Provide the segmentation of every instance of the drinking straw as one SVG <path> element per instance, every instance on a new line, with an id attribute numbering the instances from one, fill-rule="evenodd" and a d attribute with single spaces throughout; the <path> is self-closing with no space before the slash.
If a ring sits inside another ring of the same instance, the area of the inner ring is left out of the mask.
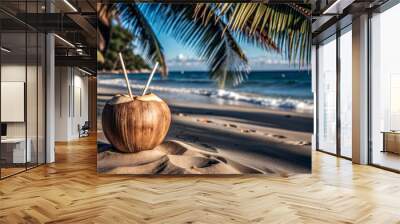
<path id="1" fill-rule="evenodd" d="M 157 61 L 153 69 L 152 73 L 151 73 L 149 78 L 143 91 L 142 96 L 146 94 L 147 90 L 154 75 L 159 64 Z"/>
<path id="2" fill-rule="evenodd" d="M 127 86 L 129 94 L 129 95 L 132 99 L 133 97 L 131 90 L 129 81 L 127 73 L 124 62 L 121 52 L 119 52 L 119 56 L 123 70 L 125 78 L 125 79 Z"/>

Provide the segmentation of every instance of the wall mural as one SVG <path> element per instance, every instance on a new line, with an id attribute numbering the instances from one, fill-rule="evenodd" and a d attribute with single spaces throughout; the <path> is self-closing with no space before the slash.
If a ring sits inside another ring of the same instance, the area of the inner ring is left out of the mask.
<path id="1" fill-rule="evenodd" d="M 169 175 L 196 174 L 265 174 L 286 176 L 291 174 L 311 172 L 311 137 L 313 129 L 313 100 L 311 88 L 311 27 L 310 6 L 300 4 L 228 3 L 165 4 L 156 3 L 117 3 L 98 5 L 99 23 L 98 78 L 98 151 L 97 162 L 98 172 L 109 174 L 165 174 Z"/>

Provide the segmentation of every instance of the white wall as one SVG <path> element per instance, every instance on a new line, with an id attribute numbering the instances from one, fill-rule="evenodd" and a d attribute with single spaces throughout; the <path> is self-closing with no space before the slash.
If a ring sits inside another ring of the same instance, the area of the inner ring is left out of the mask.
<path id="1" fill-rule="evenodd" d="M 73 92 L 74 96 L 72 96 L 74 100 L 73 104 L 74 106 L 72 109 L 72 117 L 73 119 L 71 120 L 72 124 L 72 136 L 76 137 L 79 136 L 78 130 L 77 128 L 78 124 L 83 125 L 87 120 L 88 122 L 88 79 L 86 76 L 82 76 L 82 73 L 80 73 L 76 74 L 77 70 L 75 70 L 74 80 L 73 84 L 74 88 Z"/>
<path id="2" fill-rule="evenodd" d="M 25 70 L 26 68 L 24 63 L 24 65 L 12 64 L 5 64 L 1 66 L 1 81 L 12 81 L 25 82 L 25 76 L 26 72 Z M 23 122 L 10 122 L 12 123 L 7 123 L 7 137 L 25 137 L 25 123 Z M 1 108 L 1 110 L 7 110 L 7 108 Z"/>
<path id="3" fill-rule="evenodd" d="M 28 66 L 17 64 L 3 64 L 1 67 L 1 82 L 22 82 L 26 83 L 26 68 L 28 73 L 28 74 L 35 73 L 36 75 L 36 67 L 32 66 Z M 25 130 L 26 122 L 8 122 L 7 133 L 9 137 L 25 137 Z M 26 89 L 28 90 L 27 95 L 28 99 L 27 100 L 28 103 L 35 101 L 35 108 L 36 106 L 36 89 L 28 88 Z M 36 125 L 37 114 L 27 113 L 28 122 L 29 122 L 34 120 Z M 36 85 L 36 81 L 29 80 L 30 85 Z M 33 125 L 28 125 L 28 128 L 33 127 Z M 7 110 L 7 108 L 0 108 L 3 110 Z M 28 137 L 30 137 L 29 132 L 28 133 Z M 33 128 L 36 129 L 36 126 Z"/>
<path id="4" fill-rule="evenodd" d="M 69 71 L 67 67 L 56 67 L 55 70 L 55 128 L 55 141 L 66 141 L 69 137 L 68 133 L 70 132 L 69 127 L 68 119 L 69 115 L 69 105 L 68 101 L 70 100 L 68 95 L 69 91 L 69 86 L 70 82 Z"/>
<path id="5" fill-rule="evenodd" d="M 85 121 L 88 121 L 88 78 L 81 72 L 75 68 L 69 67 L 56 67 L 56 76 L 55 107 L 55 141 L 67 141 L 79 138 L 78 125 L 83 125 Z"/>
<path id="6" fill-rule="evenodd" d="M 19 113 L 26 114 L 26 120 L 19 122 L 6 122 L 7 126 L 7 138 L 25 138 L 26 135 L 29 140 L 29 148 L 31 149 L 32 161 L 35 162 L 37 157 L 40 163 L 44 163 L 44 155 L 45 145 L 44 138 L 45 132 L 44 128 L 45 124 L 44 115 L 44 92 L 43 85 L 44 87 L 43 79 L 44 75 L 42 72 L 42 67 L 32 66 L 31 65 L 25 66 L 25 64 L 2 64 L 1 68 L 2 82 L 22 82 L 26 84 L 26 107 L 24 102 L 22 108 L 19 109 Z M 2 112 L 10 113 L 14 113 L 10 107 L 1 107 Z M 23 88 L 19 94 L 25 94 L 24 89 Z M 7 96 L 2 95 L 2 98 Z"/>
<path id="7" fill-rule="evenodd" d="M 25 82 L 25 77 L 26 73 L 25 70 L 26 68 L 24 63 L 24 65 L 12 64 L 3 64 L 1 67 L 2 71 L 1 73 L 2 77 L 2 81 L 18 81 Z"/>

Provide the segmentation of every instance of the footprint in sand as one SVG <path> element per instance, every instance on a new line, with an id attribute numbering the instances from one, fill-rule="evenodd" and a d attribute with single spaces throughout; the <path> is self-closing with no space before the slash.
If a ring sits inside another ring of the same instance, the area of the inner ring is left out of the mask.
<path id="1" fill-rule="evenodd" d="M 225 127 L 237 128 L 238 126 L 234 124 L 224 124 Z"/>
<path id="2" fill-rule="evenodd" d="M 288 138 L 286 136 L 274 134 L 269 133 L 265 133 L 266 136 L 276 138 L 283 139 Z"/>
<path id="3" fill-rule="evenodd" d="M 305 141 L 300 141 L 299 140 L 298 145 L 302 145 L 306 146 L 311 145 L 311 142 Z"/>
<path id="4" fill-rule="evenodd" d="M 210 120 L 206 119 L 198 119 L 195 121 L 199 122 L 206 123 L 214 123 Z"/>
<path id="5" fill-rule="evenodd" d="M 272 137 L 281 139 L 285 139 L 286 137 L 287 136 L 279 135 L 274 134 L 273 136 L 272 134 Z"/>
<path id="6" fill-rule="evenodd" d="M 311 145 L 311 142 L 305 141 L 286 141 L 285 143 L 293 145 L 302 146 L 307 146 Z"/>
<path id="7" fill-rule="evenodd" d="M 256 133 L 257 131 L 253 129 L 241 129 L 240 131 L 243 133 Z"/>

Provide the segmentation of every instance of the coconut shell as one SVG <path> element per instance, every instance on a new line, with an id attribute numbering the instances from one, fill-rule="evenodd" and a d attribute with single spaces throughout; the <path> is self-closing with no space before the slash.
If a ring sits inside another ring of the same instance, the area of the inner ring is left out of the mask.
<path id="1" fill-rule="evenodd" d="M 104 135 L 114 148 L 122 152 L 128 152 L 132 153 L 146 150 L 150 150 L 162 143 L 169 129 L 171 118 L 170 110 L 167 104 L 157 96 L 151 93 L 144 96 L 135 96 L 133 99 L 125 95 L 117 95 L 107 102 L 102 113 L 102 123 Z"/>

